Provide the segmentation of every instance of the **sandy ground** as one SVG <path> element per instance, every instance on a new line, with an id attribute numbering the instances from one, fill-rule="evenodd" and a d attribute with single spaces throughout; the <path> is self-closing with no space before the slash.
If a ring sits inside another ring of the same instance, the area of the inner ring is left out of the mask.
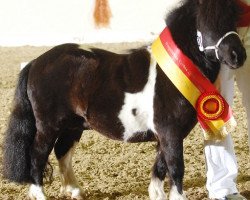
<path id="1" fill-rule="evenodd" d="M 115 200 L 131 200 L 137 199 L 144 200 L 149 199 L 147 190 L 149 183 L 151 170 L 155 156 L 155 143 L 127 144 L 107 139 L 93 131 L 85 131 L 78 146 L 73 160 L 73 164 L 76 175 L 85 193 L 85 200 Z M 2 146 L 3 135 L 5 131 L 11 108 L 11 104 L 17 77 L 19 72 L 20 63 L 24 61 L 29 61 L 49 49 L 49 47 L 36 47 L 24 46 L 26 47 L 8 48 L 0 47 L 0 92 L 1 96 L 0 105 L 0 145 Z M 185 141 L 185 162 L 186 168 L 184 180 L 184 188 L 189 199 L 192 200 L 208 200 L 205 185 L 206 178 L 205 171 L 205 164 L 203 148 L 203 137 L 198 125 L 190 134 Z M 238 122 L 238 125 L 233 135 L 239 166 L 238 187 L 241 193 L 250 199 L 250 164 L 248 147 L 247 142 L 246 116 L 241 103 L 241 96 L 237 90 L 233 109 Z M 21 186 L 4 180 L 0 176 L 0 199 L 6 200 L 17 199 L 15 200 L 25 199 L 28 188 L 28 185 Z M 58 174 L 57 163 L 52 152 L 50 160 L 54 168 L 54 181 L 50 184 L 45 184 L 45 191 L 49 199 L 63 200 L 68 198 L 59 194 L 60 183 Z M 96 46 L 117 51 L 128 48 L 134 48 L 142 44 L 116 44 L 110 45 L 100 44 Z M 165 184 L 165 192 L 169 192 L 168 184 Z M 2 160 L 2 153 L 0 153 L 0 160 Z"/>

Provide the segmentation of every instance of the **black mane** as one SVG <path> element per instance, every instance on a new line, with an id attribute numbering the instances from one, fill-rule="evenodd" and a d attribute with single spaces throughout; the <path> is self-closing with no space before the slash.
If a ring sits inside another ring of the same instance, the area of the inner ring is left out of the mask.
<path id="1" fill-rule="evenodd" d="M 172 36 L 177 45 L 182 51 L 186 55 L 195 63 L 206 77 L 208 77 L 211 82 L 215 81 L 220 69 L 220 63 L 217 61 L 213 62 L 207 59 L 204 53 L 199 51 L 197 40 L 197 27 L 196 29 L 197 11 L 198 5 L 197 0 L 184 0 L 181 5 L 168 14 L 165 20 L 166 24 L 169 28 L 172 34 Z"/>

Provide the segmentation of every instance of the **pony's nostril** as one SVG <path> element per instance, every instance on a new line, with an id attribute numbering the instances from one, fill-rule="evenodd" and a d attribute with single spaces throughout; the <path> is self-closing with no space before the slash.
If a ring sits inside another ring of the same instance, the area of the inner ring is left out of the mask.
<path id="1" fill-rule="evenodd" d="M 231 59 L 234 64 L 237 64 L 238 62 L 238 56 L 236 52 L 236 51 L 233 50 L 231 53 Z"/>

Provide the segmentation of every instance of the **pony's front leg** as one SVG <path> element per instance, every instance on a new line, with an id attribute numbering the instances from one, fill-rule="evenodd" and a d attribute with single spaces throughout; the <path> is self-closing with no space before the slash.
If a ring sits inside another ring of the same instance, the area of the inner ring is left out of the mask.
<path id="1" fill-rule="evenodd" d="M 149 193 L 150 200 L 166 200 L 166 195 L 164 191 L 164 180 L 166 176 L 167 171 L 167 167 L 164 155 L 160 150 L 158 150 L 155 163 L 152 170 L 152 176 L 150 184 L 148 189 Z"/>
<path id="2" fill-rule="evenodd" d="M 163 153 L 164 153 L 164 157 L 167 165 L 168 173 L 170 180 L 171 187 L 169 195 L 169 199 L 172 200 L 187 200 L 187 199 L 183 191 L 183 182 L 184 170 L 183 149 L 183 141 L 182 136 L 177 133 L 173 134 L 169 138 L 169 135 L 166 139 L 164 136 L 160 142 L 160 147 Z"/>

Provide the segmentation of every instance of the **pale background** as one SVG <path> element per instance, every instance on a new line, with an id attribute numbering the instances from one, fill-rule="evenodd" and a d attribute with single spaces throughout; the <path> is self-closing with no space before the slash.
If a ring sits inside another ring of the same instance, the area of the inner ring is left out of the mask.
<path id="1" fill-rule="evenodd" d="M 123 42 L 146 41 L 151 40 L 159 34 L 164 27 L 164 23 L 163 19 L 168 11 L 180 1 L 178 0 L 109 0 L 110 5 L 113 16 L 109 27 L 105 29 L 96 29 L 93 20 L 93 13 L 95 0 L 7 0 L 0 0 L 1 9 L 0 14 L 0 46 L 41 45 L 54 45 L 67 42 L 87 43 L 106 42 Z"/>

